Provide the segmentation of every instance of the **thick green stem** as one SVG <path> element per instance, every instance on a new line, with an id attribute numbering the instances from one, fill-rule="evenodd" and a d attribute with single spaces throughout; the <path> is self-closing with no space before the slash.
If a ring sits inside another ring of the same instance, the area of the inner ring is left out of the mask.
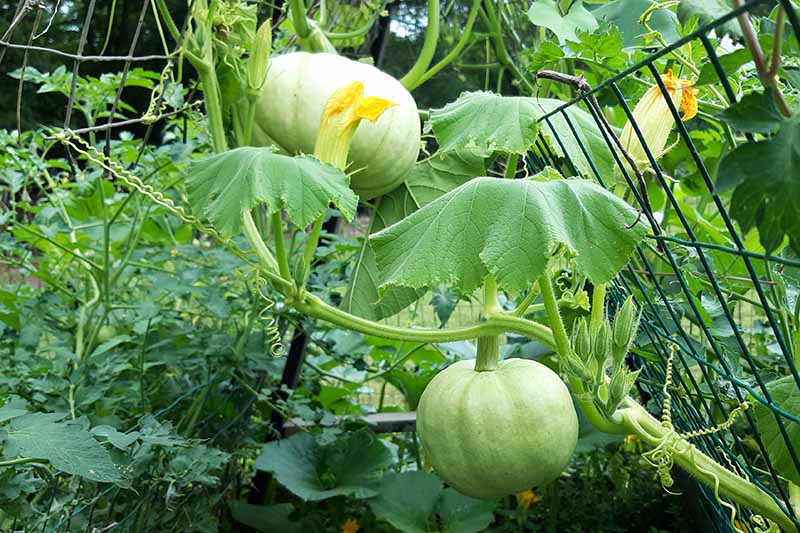
<path id="1" fill-rule="evenodd" d="M 194 65 L 197 71 L 202 84 L 206 110 L 208 118 L 213 150 L 217 153 L 221 153 L 227 151 L 227 143 L 223 121 L 222 119 L 223 115 L 218 82 L 213 66 L 204 63 Z"/>
<path id="2" fill-rule="evenodd" d="M 301 289 L 305 286 L 310 270 L 312 260 L 318 244 L 324 219 L 324 215 L 318 218 L 314 223 L 306 241 L 302 258 L 297 273 L 296 280 L 298 285 Z"/>
<path id="3" fill-rule="evenodd" d="M 726 497 L 775 522 L 785 531 L 797 532 L 795 524 L 782 508 L 766 493 L 754 484 L 732 472 L 715 461 L 684 439 L 678 439 L 667 445 L 675 463 L 701 482 L 717 491 L 720 496 Z M 635 401 L 627 399 L 625 403 L 626 407 L 621 410 L 624 426 L 647 444 L 654 447 L 663 443 L 670 430 Z"/>
<path id="4" fill-rule="evenodd" d="M 274 273 L 279 273 L 279 265 L 261 237 L 249 210 L 242 211 L 243 231 L 244 235 L 255 251 L 261 263 L 270 271 Z"/>
<path id="5" fill-rule="evenodd" d="M 473 0 L 465 27 L 462 34 L 454 48 L 440 61 L 426 72 L 411 86 L 406 86 L 408 90 L 412 90 L 421 85 L 447 66 L 459 55 L 471 38 L 473 26 L 479 10 L 481 0 Z"/>
<path id="6" fill-rule="evenodd" d="M 475 370 L 479 372 L 486 371 L 492 371 L 496 369 L 499 363 L 499 353 L 500 339 L 499 335 L 490 335 L 477 338 L 477 346 Z"/>
<path id="7" fill-rule="evenodd" d="M 515 153 L 511 153 L 508 158 L 506 168 L 504 174 L 504 179 L 513 179 L 516 174 L 519 154 Z"/>
<path id="8" fill-rule="evenodd" d="M 590 328 L 590 332 L 596 333 L 599 329 L 604 319 L 605 300 L 606 290 L 606 284 L 596 284 L 593 289 L 591 309 Z"/>
<path id="9" fill-rule="evenodd" d="M 283 233 L 283 225 L 280 211 L 276 211 L 272 216 L 273 235 L 275 243 L 275 247 L 280 276 L 287 280 L 291 279 L 287 253 Z"/>
<path id="10" fill-rule="evenodd" d="M 440 24 L 440 0 L 428 0 L 427 5 L 427 26 L 423 45 L 417 60 L 408 73 L 399 80 L 403 86 L 410 90 L 418 85 L 418 83 L 429 67 L 435 53 L 439 37 Z"/>
<path id="11" fill-rule="evenodd" d="M 551 280 L 547 271 L 539 278 L 538 282 L 545 308 L 546 313 L 550 321 L 550 325 L 559 354 L 563 356 L 571 351 L 570 345 L 567 333 L 560 315 Z"/>
<path id="12" fill-rule="evenodd" d="M 477 342 L 477 346 L 475 371 L 491 371 L 497 368 L 499 361 L 499 352 L 500 340 L 499 335 L 492 335 L 478 337 Z M 491 274 L 485 277 L 484 288 L 483 317 L 489 317 L 498 312 L 499 308 L 497 301 L 498 289 L 496 282 Z"/>
<path id="13" fill-rule="evenodd" d="M 555 343 L 550 329 L 543 325 L 532 321 L 503 315 L 492 315 L 481 323 L 460 328 L 446 329 L 421 329 L 397 327 L 379 323 L 356 316 L 331 306 L 312 294 L 305 294 L 301 300 L 286 302 L 302 313 L 347 329 L 383 338 L 426 343 L 437 343 L 473 339 L 484 336 L 497 335 L 508 332 L 524 335 L 552 347 Z"/>
<path id="14" fill-rule="evenodd" d="M 551 280 L 546 271 L 539 279 L 538 283 L 540 288 L 546 313 L 549 319 L 558 354 L 564 358 L 571 350 L 569 340 L 560 315 Z M 617 434 L 626 432 L 621 426 L 609 420 L 599 412 L 591 399 L 585 397 L 585 389 L 583 384 L 578 378 L 570 376 L 568 380 L 580 409 L 589 422 L 599 430 L 608 433 Z"/>
<path id="15" fill-rule="evenodd" d="M 289 0 L 289 5 L 291 17 L 291 20 L 297 35 L 300 39 L 305 39 L 309 36 L 311 31 L 306 16 L 306 9 L 303 0 Z"/>

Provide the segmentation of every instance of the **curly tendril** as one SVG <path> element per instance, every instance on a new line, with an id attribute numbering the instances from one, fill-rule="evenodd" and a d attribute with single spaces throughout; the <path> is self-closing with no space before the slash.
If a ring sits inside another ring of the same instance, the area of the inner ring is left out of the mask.
<path id="1" fill-rule="evenodd" d="M 661 425 L 665 428 L 666 432 L 659 440 L 658 444 L 651 450 L 642 454 L 646 461 L 657 470 L 662 487 L 671 494 L 677 494 L 668 490 L 674 483 L 671 473 L 671 469 L 674 463 L 674 453 L 685 454 L 694 446 L 687 439 L 713 434 L 730 428 L 738 415 L 749 408 L 749 403 L 745 401 L 731 411 L 727 419 L 722 423 L 711 428 L 705 428 L 680 434 L 674 427 L 672 420 L 672 398 L 669 391 L 673 381 L 673 360 L 678 347 L 671 343 L 670 350 L 666 363 L 664 384 L 662 390 L 664 396 L 661 420 Z M 701 466 L 693 458 L 692 463 L 694 467 L 714 480 L 714 492 L 717 503 L 731 510 L 730 523 L 735 531 L 744 533 L 736 524 L 735 520 L 737 513 L 736 507 L 721 499 L 719 495 L 720 480 L 716 473 Z"/>
<path id="2" fill-rule="evenodd" d="M 268 281 L 264 278 L 259 276 L 256 281 L 256 289 L 259 295 L 266 303 L 257 316 L 265 324 L 266 340 L 269 346 L 269 351 L 272 357 L 279 358 L 283 356 L 284 352 L 284 347 L 282 339 L 282 334 L 277 326 L 277 322 L 271 312 L 276 302 L 265 292 L 265 288 L 268 287 Z"/>

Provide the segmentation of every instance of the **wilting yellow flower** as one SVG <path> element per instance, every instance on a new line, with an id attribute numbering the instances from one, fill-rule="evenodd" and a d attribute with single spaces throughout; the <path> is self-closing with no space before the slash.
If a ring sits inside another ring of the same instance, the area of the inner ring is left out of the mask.
<path id="1" fill-rule="evenodd" d="M 357 520 L 351 517 L 342 525 L 342 533 L 355 533 L 359 530 L 359 526 Z"/>
<path id="2" fill-rule="evenodd" d="M 634 434 L 628 434 L 624 439 L 624 444 L 632 444 L 638 441 L 638 437 Z"/>
<path id="3" fill-rule="evenodd" d="M 658 85 L 654 85 L 640 98 L 633 111 L 633 116 L 652 154 L 656 159 L 664 154 L 669 135 L 674 125 L 674 119 L 669 109 L 667 101 Z M 697 101 L 696 96 L 698 91 L 690 80 L 680 79 L 674 75 L 670 69 L 661 78 L 672 102 L 682 113 L 681 120 L 686 121 L 694 117 L 697 113 Z M 620 141 L 636 163 L 637 167 L 641 170 L 649 166 L 649 160 L 630 122 L 628 122 L 623 129 Z"/>
<path id="4" fill-rule="evenodd" d="M 542 500 L 542 497 L 536 494 L 531 490 L 526 490 L 515 495 L 517 502 L 518 506 L 524 508 L 526 511 L 529 510 L 531 506 L 537 503 Z"/>

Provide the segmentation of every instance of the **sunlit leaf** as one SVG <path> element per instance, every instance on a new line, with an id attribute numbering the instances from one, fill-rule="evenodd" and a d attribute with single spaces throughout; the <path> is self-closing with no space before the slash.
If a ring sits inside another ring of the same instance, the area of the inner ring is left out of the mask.
<path id="1" fill-rule="evenodd" d="M 576 254 L 576 266 L 595 283 L 607 282 L 624 266 L 634 248 L 645 236 L 648 226 L 629 205 L 592 182 L 580 179 L 543 181 L 477 178 L 444 195 L 400 222 L 378 233 L 371 238 L 381 276 L 381 287 L 398 286 L 421 288 L 444 284 L 468 292 L 482 285 L 484 277 L 491 272 L 500 285 L 509 290 L 521 290 L 530 286 L 545 270 L 549 256 L 558 243 L 564 244 Z"/>
<path id="2" fill-rule="evenodd" d="M 274 153 L 267 148 L 244 147 L 207 157 L 194 162 L 187 178 L 190 200 L 195 212 L 209 219 L 222 234 L 231 235 L 239 232 L 241 212 L 264 202 L 270 214 L 285 209 L 290 221 L 300 227 L 305 227 L 322 215 L 332 202 L 348 220 L 354 216 L 357 205 L 357 196 L 349 187 L 349 177 L 340 170 L 309 156 L 291 157 Z"/>

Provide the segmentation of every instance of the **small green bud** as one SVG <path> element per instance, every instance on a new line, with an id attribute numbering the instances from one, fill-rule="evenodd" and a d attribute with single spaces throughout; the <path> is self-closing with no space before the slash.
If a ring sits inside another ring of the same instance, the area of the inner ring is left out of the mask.
<path id="1" fill-rule="evenodd" d="M 247 59 L 247 81 L 248 91 L 255 96 L 259 94 L 266 80 L 269 57 L 271 50 L 271 29 L 270 20 L 266 20 L 257 30 L 251 56 Z"/>
<path id="2" fill-rule="evenodd" d="M 622 307 L 617 311 L 614 322 L 613 333 L 613 340 L 615 348 L 619 348 L 626 352 L 633 341 L 637 331 L 639 322 L 639 314 L 633 301 L 632 297 L 628 297 Z"/>
<path id="3" fill-rule="evenodd" d="M 612 334 L 610 325 L 607 320 L 603 320 L 598 328 L 593 340 L 592 353 L 595 360 L 599 363 L 601 367 L 604 367 L 607 359 L 611 352 L 612 344 Z"/>
<path id="4" fill-rule="evenodd" d="M 573 349 L 580 360 L 587 362 L 591 355 L 591 340 L 587 320 L 582 317 L 577 319 L 573 328 L 573 336 L 572 343 Z"/>

